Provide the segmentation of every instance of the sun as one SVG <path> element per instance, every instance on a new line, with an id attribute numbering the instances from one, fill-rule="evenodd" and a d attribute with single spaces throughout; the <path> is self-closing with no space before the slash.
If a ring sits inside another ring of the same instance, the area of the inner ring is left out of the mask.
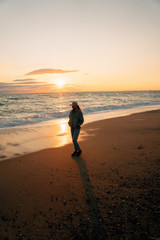
<path id="1" fill-rule="evenodd" d="M 64 81 L 62 80 L 57 80 L 56 83 L 57 87 L 61 88 L 62 87 L 64 86 Z"/>

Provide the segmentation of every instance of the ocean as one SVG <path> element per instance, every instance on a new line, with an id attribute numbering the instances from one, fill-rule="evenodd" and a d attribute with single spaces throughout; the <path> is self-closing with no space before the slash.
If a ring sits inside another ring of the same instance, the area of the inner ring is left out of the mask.
<path id="1" fill-rule="evenodd" d="M 153 107 L 157 108 L 160 103 L 160 91 L 124 91 L 122 92 L 94 92 L 52 93 L 42 93 L 24 94 L 20 94 L 0 95 L 0 128 L 11 128 L 17 126 L 24 126 L 30 124 L 36 123 L 45 122 L 49 120 L 67 118 L 71 109 L 70 105 L 72 101 L 77 101 L 81 108 L 85 116 L 94 114 L 105 113 L 112 113 L 116 114 L 116 112 L 125 110 L 126 111 L 141 109 L 148 107 L 147 110 Z"/>
<path id="2" fill-rule="evenodd" d="M 93 122 L 97 120 L 127 115 L 133 113 L 151 110 L 160 109 L 160 91 L 136 91 L 132 92 L 90 92 L 68 93 L 45 93 L 23 94 L 0 95 L 0 161 L 28 153 L 38 151 L 47 148 L 59 147 L 72 142 L 71 139 L 70 130 L 68 124 L 68 116 L 71 109 L 70 105 L 73 101 L 77 101 L 83 111 L 85 123 Z M 79 139 L 80 141 L 89 136 L 82 128 Z"/>

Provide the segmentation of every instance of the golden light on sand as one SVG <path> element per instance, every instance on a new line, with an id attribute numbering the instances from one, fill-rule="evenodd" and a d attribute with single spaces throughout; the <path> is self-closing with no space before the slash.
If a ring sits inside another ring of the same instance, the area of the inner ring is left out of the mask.
<path id="1" fill-rule="evenodd" d="M 59 122 L 57 126 L 58 127 L 58 131 L 57 138 L 58 136 L 57 143 L 58 143 L 57 146 L 62 146 L 71 142 L 71 137 L 69 133 L 70 133 L 68 124 L 67 122 L 69 121 L 63 120 L 59 120 Z"/>

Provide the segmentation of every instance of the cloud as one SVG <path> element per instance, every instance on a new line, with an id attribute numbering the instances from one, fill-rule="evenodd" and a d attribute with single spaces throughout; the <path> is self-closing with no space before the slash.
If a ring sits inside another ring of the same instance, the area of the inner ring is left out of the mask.
<path id="1" fill-rule="evenodd" d="M 23 85 L 28 84 L 32 85 L 33 84 L 39 84 L 48 83 L 46 82 L 40 82 L 34 81 L 30 82 L 24 81 L 25 82 L 12 83 L 16 85 L 23 84 Z"/>
<path id="2" fill-rule="evenodd" d="M 20 82 L 27 81 L 32 81 L 37 79 L 28 78 L 26 79 L 17 79 L 12 81 Z"/>
<path id="3" fill-rule="evenodd" d="M 29 82 L 25 80 L 26 81 L 15 83 L 16 82 L 12 83 L 8 83 L 0 82 L 0 89 L 2 87 L 9 86 L 13 86 L 17 85 L 15 86 L 23 85 L 28 84 L 26 85 L 31 85 L 36 84 L 34 85 L 40 84 L 44 84 L 45 83 L 46 84 L 48 82 L 42 82 L 34 81 L 30 82 L 29 80 Z"/>
<path id="4" fill-rule="evenodd" d="M 57 86 L 57 84 L 49 84 L 45 82 L 38 82 L 30 81 L 28 82 L 15 82 L 10 83 L 0 82 L 0 94 L 8 94 L 25 93 L 41 93 L 54 92 L 63 91 L 78 90 L 79 86 L 75 84 L 64 84 L 63 88 L 59 89 Z"/>
<path id="5" fill-rule="evenodd" d="M 7 94 L 12 93 L 10 94 L 14 93 L 12 94 L 21 93 L 26 93 L 43 92 L 51 92 L 53 90 L 54 86 L 54 84 L 40 84 L 43 82 L 36 82 L 36 84 L 30 84 L 16 83 L 18 84 L 14 83 L 8 83 L 0 82 L 0 93 L 3 94 Z"/>
<path id="6" fill-rule="evenodd" d="M 0 87 L 2 87 L 5 86 L 3 87 L 11 85 L 11 83 L 8 83 L 0 82 Z"/>
<path id="7" fill-rule="evenodd" d="M 39 70 L 35 70 L 24 75 L 31 75 L 46 74 L 62 74 L 67 73 L 78 72 L 78 70 L 68 70 L 54 69 L 37 69 Z"/>

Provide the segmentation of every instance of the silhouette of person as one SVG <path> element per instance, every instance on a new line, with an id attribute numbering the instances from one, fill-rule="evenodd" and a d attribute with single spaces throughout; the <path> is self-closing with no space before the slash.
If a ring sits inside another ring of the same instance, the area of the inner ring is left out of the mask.
<path id="1" fill-rule="evenodd" d="M 80 156 L 82 152 L 82 151 L 79 145 L 77 139 L 78 141 L 79 132 L 80 134 L 81 125 L 82 125 L 84 121 L 83 114 L 78 104 L 74 101 L 73 103 L 72 101 L 71 107 L 72 105 L 72 109 L 69 115 L 69 121 L 68 123 L 71 129 L 72 140 L 73 142 L 75 151 L 73 152 L 72 156 Z"/>

